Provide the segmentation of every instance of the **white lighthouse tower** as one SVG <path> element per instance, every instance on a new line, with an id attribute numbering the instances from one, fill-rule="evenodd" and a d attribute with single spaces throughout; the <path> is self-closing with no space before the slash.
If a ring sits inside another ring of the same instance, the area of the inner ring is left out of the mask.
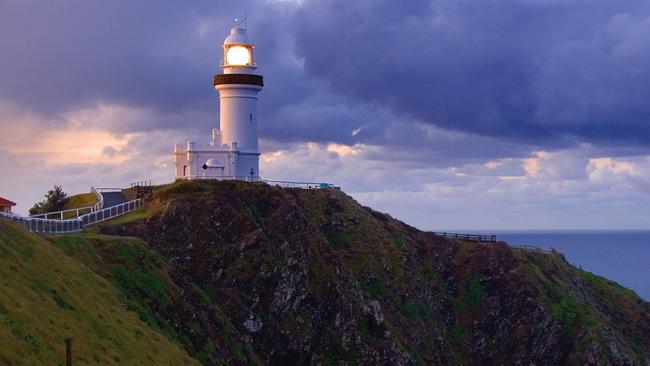
<path id="1" fill-rule="evenodd" d="M 183 145 L 176 144 L 173 152 L 177 179 L 237 179 L 254 180 L 259 179 L 259 158 L 257 120 L 258 120 L 257 105 L 258 94 L 263 88 L 263 77 L 256 73 L 257 66 L 254 57 L 254 45 L 241 24 L 245 19 L 236 23 L 223 43 L 223 60 L 221 64 L 222 72 L 214 76 L 214 86 L 219 94 L 220 106 L 220 129 L 213 129 L 210 145 L 200 146 L 191 141 Z"/>

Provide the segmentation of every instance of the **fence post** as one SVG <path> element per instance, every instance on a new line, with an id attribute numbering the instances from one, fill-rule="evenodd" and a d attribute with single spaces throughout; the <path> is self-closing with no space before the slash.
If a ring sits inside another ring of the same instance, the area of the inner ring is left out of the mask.
<path id="1" fill-rule="evenodd" d="M 72 340 L 71 338 L 67 338 L 65 339 L 66 355 L 66 366 L 72 366 L 72 348 L 71 350 L 72 344 Z"/>

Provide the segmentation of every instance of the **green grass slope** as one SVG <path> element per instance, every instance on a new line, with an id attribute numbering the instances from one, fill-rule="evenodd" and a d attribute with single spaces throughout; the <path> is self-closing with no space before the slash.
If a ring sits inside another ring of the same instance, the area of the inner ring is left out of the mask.
<path id="1" fill-rule="evenodd" d="M 128 311 L 129 305 L 121 290 L 88 266 L 43 239 L 32 234 L 12 222 L 0 219 L 0 341 L 0 365 L 63 365 L 65 356 L 64 339 L 69 337 L 73 339 L 73 364 L 78 365 L 100 365 L 122 364 L 135 365 L 182 365 L 196 363 L 179 346 L 141 320 L 136 312 Z"/>
<path id="2" fill-rule="evenodd" d="M 97 203 L 97 199 L 93 193 L 84 193 L 70 196 L 63 210 L 81 208 L 91 206 Z"/>
<path id="3" fill-rule="evenodd" d="M 63 209 L 64 210 L 69 210 L 73 209 L 84 208 L 94 205 L 98 201 L 93 193 L 83 193 L 69 196 L 68 200 Z M 76 212 L 64 212 L 63 219 L 69 219 L 77 217 Z M 84 210 L 80 213 L 83 214 L 88 213 L 88 210 Z"/>

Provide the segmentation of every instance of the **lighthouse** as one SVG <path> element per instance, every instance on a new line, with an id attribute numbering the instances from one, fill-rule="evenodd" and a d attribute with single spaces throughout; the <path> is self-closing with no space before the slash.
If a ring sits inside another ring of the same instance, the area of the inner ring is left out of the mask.
<path id="1" fill-rule="evenodd" d="M 257 73 L 257 66 L 254 56 L 254 44 L 239 20 L 230 31 L 223 43 L 223 58 L 221 62 L 221 72 L 214 75 L 213 84 L 219 95 L 220 110 L 219 127 L 212 130 L 210 142 L 206 145 L 200 145 L 191 140 L 184 144 L 176 144 L 173 151 L 176 179 L 225 179 L 258 180 L 259 176 L 258 119 L 257 107 L 258 93 L 263 89 L 263 77 Z"/>

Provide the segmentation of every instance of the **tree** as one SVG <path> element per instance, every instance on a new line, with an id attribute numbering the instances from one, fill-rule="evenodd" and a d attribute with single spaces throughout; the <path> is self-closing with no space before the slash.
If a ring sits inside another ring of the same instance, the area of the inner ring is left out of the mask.
<path id="1" fill-rule="evenodd" d="M 35 204 L 29 211 L 29 215 L 41 214 L 51 212 L 60 211 L 64 209 L 66 204 L 68 200 L 67 194 L 62 190 L 61 186 L 54 185 L 53 189 L 49 190 L 45 196 L 45 200 Z"/>

